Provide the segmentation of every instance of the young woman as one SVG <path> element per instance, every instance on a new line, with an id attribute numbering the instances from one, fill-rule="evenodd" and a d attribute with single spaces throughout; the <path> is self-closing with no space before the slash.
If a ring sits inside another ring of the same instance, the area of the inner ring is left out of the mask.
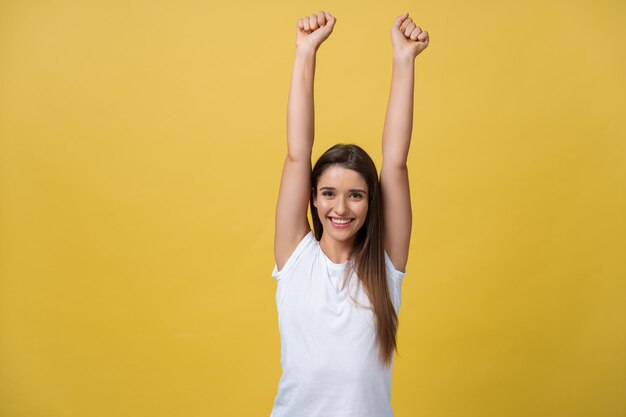
<path id="1" fill-rule="evenodd" d="M 391 90 L 383 133 L 383 162 L 379 181 L 374 162 L 361 147 L 351 144 L 338 144 L 327 150 L 311 168 L 311 158 L 314 135 L 314 111 L 313 86 L 317 50 L 333 31 L 337 19 L 326 11 L 297 20 L 296 52 L 288 103 L 287 122 L 288 151 L 284 164 L 276 212 L 274 277 L 278 283 L 276 298 L 281 339 L 281 364 L 283 372 L 279 382 L 271 417 L 393 417 L 390 401 L 391 370 L 396 342 L 401 285 L 408 256 L 412 217 L 406 161 L 412 132 L 414 58 L 429 45 L 428 33 L 417 27 L 406 13 L 396 19 L 392 27 L 393 67 Z M 312 213 L 313 231 L 307 218 L 308 203 Z"/>

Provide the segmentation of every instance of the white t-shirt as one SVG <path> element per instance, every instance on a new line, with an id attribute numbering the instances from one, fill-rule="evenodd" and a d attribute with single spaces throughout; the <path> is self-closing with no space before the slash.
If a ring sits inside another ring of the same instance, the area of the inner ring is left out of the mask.
<path id="1" fill-rule="evenodd" d="M 279 272 L 276 263 L 271 276 L 278 282 L 276 298 L 281 345 L 281 359 L 282 375 L 278 384 L 278 390 L 270 417 L 393 417 L 390 401 L 391 391 L 391 367 L 384 368 L 379 362 L 373 309 L 361 307 L 371 307 L 369 300 L 357 277 L 353 275 L 347 288 L 361 306 L 356 305 L 342 287 L 344 271 L 348 262 L 336 265 L 323 252 L 313 232 L 309 231 L 296 248 Z M 407 273 L 396 270 L 385 251 L 387 275 L 392 302 L 397 314 L 399 310 L 402 279 Z"/>

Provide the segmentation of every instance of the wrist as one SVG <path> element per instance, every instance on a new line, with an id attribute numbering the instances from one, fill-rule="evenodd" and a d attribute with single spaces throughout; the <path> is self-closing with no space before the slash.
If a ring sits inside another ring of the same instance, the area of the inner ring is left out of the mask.
<path id="1" fill-rule="evenodd" d="M 394 50 L 393 59 L 393 63 L 399 65 L 413 65 L 415 61 L 415 57 L 410 56 L 405 54 L 397 53 Z"/>
<path id="2" fill-rule="evenodd" d="M 312 46 L 306 45 L 296 45 L 296 54 L 298 55 L 311 56 L 315 56 L 317 51 L 317 48 Z"/>

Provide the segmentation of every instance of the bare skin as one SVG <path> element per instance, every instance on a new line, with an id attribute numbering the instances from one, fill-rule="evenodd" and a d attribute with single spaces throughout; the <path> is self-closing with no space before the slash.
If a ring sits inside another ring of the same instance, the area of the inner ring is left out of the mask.
<path id="1" fill-rule="evenodd" d="M 318 181 L 318 190 L 314 203 L 324 230 L 320 243 L 322 250 L 333 263 L 343 263 L 348 260 L 353 250 L 357 232 L 364 225 L 368 210 L 368 189 L 365 179 L 356 171 L 337 166 L 328 169 L 321 175 Z M 336 225 L 333 220 L 345 221 L 349 219 L 349 223 Z"/>
<path id="2" fill-rule="evenodd" d="M 308 204 L 310 193 L 311 156 L 314 137 L 314 110 L 313 89 L 317 51 L 333 32 L 337 19 L 328 12 L 321 11 L 315 14 L 298 19 L 296 30 L 296 50 L 287 111 L 287 134 L 288 150 L 284 164 L 277 206 L 274 250 L 277 266 L 280 271 L 303 237 L 311 230 L 307 217 Z M 383 157 L 380 179 L 384 210 L 385 249 L 397 270 L 404 271 L 408 257 L 412 220 L 408 175 L 406 164 L 412 131 L 414 78 L 414 60 L 429 44 L 429 34 L 416 25 L 406 12 L 396 18 L 391 29 L 391 36 L 393 51 L 393 68 L 391 88 L 382 139 Z M 335 194 L 316 197 L 316 203 L 325 213 L 319 213 L 324 229 L 321 246 L 328 257 L 335 263 L 343 263 L 349 258 L 354 242 L 354 236 L 367 210 L 349 190 L 362 187 L 365 181 L 352 170 L 334 170 L 327 178 L 322 176 L 335 190 Z M 331 217 L 343 217 L 356 219 L 355 223 L 346 228 L 332 228 Z"/>

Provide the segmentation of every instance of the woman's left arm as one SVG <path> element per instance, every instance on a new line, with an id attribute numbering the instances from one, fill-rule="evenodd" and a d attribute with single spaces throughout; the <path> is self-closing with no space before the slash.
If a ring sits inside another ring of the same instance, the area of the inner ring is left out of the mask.
<path id="1" fill-rule="evenodd" d="M 383 203 L 384 221 L 384 246 L 395 268 L 404 272 L 406 268 L 412 224 L 412 214 L 407 164 L 406 165 L 412 132 L 414 88 L 414 63 L 416 56 L 427 47 L 429 40 L 428 33 L 415 25 L 410 17 L 406 13 L 396 19 L 391 31 L 393 50 L 393 64 L 391 88 L 385 121 L 382 141 L 383 161 L 380 177 Z"/>

